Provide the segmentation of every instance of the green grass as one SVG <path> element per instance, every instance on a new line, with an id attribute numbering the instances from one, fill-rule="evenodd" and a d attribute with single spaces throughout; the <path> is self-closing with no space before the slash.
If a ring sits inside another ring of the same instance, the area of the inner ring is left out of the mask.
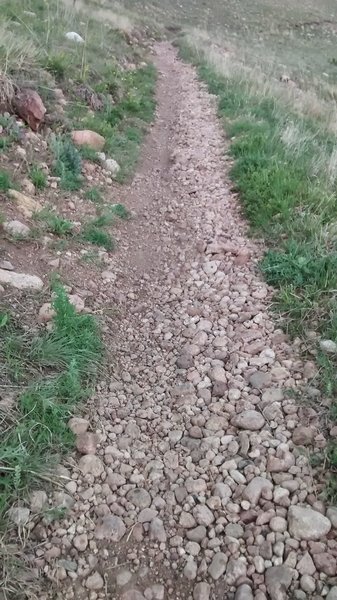
<path id="1" fill-rule="evenodd" d="M 118 203 L 113 205 L 109 207 L 110 212 L 114 215 L 123 220 L 128 220 L 130 217 L 130 213 L 127 209 L 123 204 Z"/>
<path id="2" fill-rule="evenodd" d="M 68 137 L 64 136 L 59 136 L 52 139 L 51 147 L 55 157 L 54 170 L 54 174 L 60 178 L 60 184 L 62 189 L 68 191 L 77 191 L 82 185 L 82 178 L 81 173 L 82 163 L 81 156 L 79 151 Z"/>
<path id="3" fill-rule="evenodd" d="M 40 211 L 37 217 L 39 221 L 43 222 L 44 225 L 47 231 L 51 233 L 60 237 L 66 236 L 72 234 L 73 230 L 73 223 L 70 221 L 61 217 L 55 213 L 48 209 Z"/>
<path id="4" fill-rule="evenodd" d="M 84 226 L 81 234 L 81 238 L 86 241 L 93 245 L 103 247 L 108 251 L 114 250 L 115 245 L 114 241 L 110 233 L 105 231 L 101 229 L 101 225 L 97 225 L 93 222 L 88 224 Z"/>
<path id="5" fill-rule="evenodd" d="M 30 170 L 29 175 L 30 179 L 34 185 L 36 189 L 40 190 L 44 189 L 47 185 L 47 176 L 45 172 L 41 168 L 37 166 L 33 166 Z"/>
<path id="6" fill-rule="evenodd" d="M 7 192 L 12 186 L 11 178 L 9 173 L 8 172 L 4 170 L 0 170 L 0 192 Z"/>
<path id="7" fill-rule="evenodd" d="M 58 285 L 55 289 L 53 304 L 55 312 L 52 331 L 43 333 L 32 329 L 28 332 L 20 327 L 7 312 L 1 313 L 8 315 L 6 321 L 2 319 L 0 347 L 1 365 L 1 379 L 4 384 L 20 384 L 21 389 L 13 411 L 3 415 L 6 423 L 0 444 L 0 521 L 2 529 L 6 524 L 6 510 L 14 503 L 25 498 L 29 489 L 44 475 L 51 472 L 52 467 L 62 454 L 68 451 L 73 443 L 73 436 L 67 425 L 68 419 L 76 409 L 76 405 L 84 400 L 89 396 L 102 359 L 103 349 L 97 324 L 92 316 L 76 314 L 62 287 Z"/>
<path id="8" fill-rule="evenodd" d="M 102 193 L 100 189 L 96 186 L 93 186 L 93 187 L 87 190 L 84 195 L 86 199 L 87 199 L 96 204 L 101 204 L 103 201 Z"/>

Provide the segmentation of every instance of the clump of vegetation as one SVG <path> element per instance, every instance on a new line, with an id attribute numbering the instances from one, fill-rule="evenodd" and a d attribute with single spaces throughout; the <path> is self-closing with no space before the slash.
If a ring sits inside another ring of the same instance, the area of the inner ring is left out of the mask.
<path id="1" fill-rule="evenodd" d="M 30 179 L 34 185 L 36 189 L 40 190 L 44 189 L 47 185 L 47 176 L 44 170 L 37 166 L 33 166 L 30 170 L 29 175 Z"/>
<path id="2" fill-rule="evenodd" d="M 0 170 L 0 192 L 7 192 L 12 186 L 13 188 L 10 176 L 8 172 L 4 170 Z"/>
<path id="3" fill-rule="evenodd" d="M 19 140 L 20 134 L 20 130 L 18 126 L 14 117 L 0 114 L 0 126 L 2 129 L 0 139 L 0 151 L 4 151 L 8 149 L 14 142 Z"/>
<path id="4" fill-rule="evenodd" d="M 81 156 L 79 151 L 68 137 L 64 136 L 58 136 L 53 139 L 52 144 L 52 150 L 55 156 L 54 173 L 56 176 L 60 177 L 62 189 L 69 191 L 74 191 L 79 189 L 82 184 L 81 170 L 82 166 Z"/>
<path id="5" fill-rule="evenodd" d="M 93 316 L 77 314 L 69 301 L 61 285 L 56 285 L 53 303 L 55 314 L 52 331 L 41 333 L 34 331 L 28 332 L 15 323 L 8 312 L 2 312 L 7 317 L 1 319 L 3 334 L 0 341 L 1 373 L 1 381 L 23 385 L 24 389 L 19 395 L 13 411 L 4 416 L 7 422 L 0 444 L 1 469 L 0 486 L 0 524 L 4 526 L 5 514 L 9 507 L 40 477 L 49 472 L 58 457 L 69 449 L 73 442 L 73 436 L 66 424 L 77 403 L 82 401 L 89 395 L 101 362 L 103 350 L 98 328 Z"/>
<path id="6" fill-rule="evenodd" d="M 81 235 L 82 239 L 94 245 L 104 247 L 106 250 L 110 251 L 114 249 L 115 245 L 114 241 L 110 233 L 106 231 L 101 229 L 101 225 L 94 222 L 85 225 L 82 231 Z"/>
<path id="7" fill-rule="evenodd" d="M 61 217 L 54 212 L 47 209 L 39 212 L 37 218 L 44 223 L 46 230 L 51 233 L 60 237 L 72 234 L 73 230 L 73 223 L 70 221 Z"/>
<path id="8" fill-rule="evenodd" d="M 130 218 L 130 213 L 123 204 L 118 203 L 113 205 L 109 209 L 111 213 L 115 215 L 119 218 L 123 220 L 126 220 Z"/>
<path id="9" fill-rule="evenodd" d="M 98 187 L 94 186 L 86 191 L 85 194 L 85 198 L 96 204 L 101 204 L 103 200 L 101 191 Z"/>

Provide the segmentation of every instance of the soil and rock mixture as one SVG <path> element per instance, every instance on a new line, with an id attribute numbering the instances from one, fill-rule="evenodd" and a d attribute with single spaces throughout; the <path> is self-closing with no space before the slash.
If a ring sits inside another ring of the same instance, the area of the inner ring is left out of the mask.
<path id="1" fill-rule="evenodd" d="M 295 404 L 298 394 L 315 398 L 319 393 L 309 381 L 316 375 L 314 363 L 300 359 L 300 342 L 291 343 L 277 326 L 269 310 L 273 291 L 262 280 L 257 266 L 263 247 L 251 241 L 236 198 L 226 177 L 230 163 L 226 157 L 214 100 L 198 81 L 193 68 L 178 61 L 175 50 L 167 43 L 157 44 L 155 60 L 159 71 L 157 117 L 146 144 L 138 174 L 120 198 L 134 214 L 108 267 L 117 280 L 94 291 L 94 306 L 104 309 L 111 289 L 111 303 L 119 313 L 106 321 L 110 343 L 108 354 L 111 375 L 101 382 L 82 419 L 74 417 L 69 424 L 76 435 L 77 451 L 58 469 L 66 485 L 48 498 L 43 491 L 36 491 L 31 501 L 33 564 L 49 583 L 39 599 L 182 600 L 272 600 L 337 598 L 336 559 L 337 508 L 328 507 L 323 500 L 324 481 L 312 471 L 308 454 L 323 449 L 326 442 L 320 430 L 319 413 L 309 404 Z M 37 515 L 47 504 L 66 509 L 64 516 L 50 523 Z"/>

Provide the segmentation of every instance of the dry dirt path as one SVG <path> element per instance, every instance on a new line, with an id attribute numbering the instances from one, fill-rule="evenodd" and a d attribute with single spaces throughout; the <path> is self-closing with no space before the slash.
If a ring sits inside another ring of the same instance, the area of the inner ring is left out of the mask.
<path id="1" fill-rule="evenodd" d="M 311 363 L 303 364 L 281 330 L 277 330 L 267 309 L 272 295 L 256 269 L 260 248 L 250 241 L 236 201 L 225 178 L 228 165 L 214 101 L 198 81 L 192 68 L 178 61 L 171 45 L 159 44 L 155 53 L 159 71 L 157 119 L 148 138 L 140 171 L 124 199 L 136 214 L 120 252 L 115 255 L 116 265 L 124 276 L 114 342 L 109 350 L 114 376 L 102 384 L 88 411 L 88 420 L 73 419 L 71 426 L 79 434 L 77 442 L 79 453 L 70 458 L 63 472 L 70 479 L 58 500 L 70 507 L 64 519 L 49 526 L 42 522 L 35 534 L 40 539 L 36 564 L 54 584 L 48 598 L 58 599 L 161 600 L 265 600 L 337 598 L 335 583 L 337 546 L 335 540 L 337 509 L 326 509 L 317 496 L 305 448 L 323 446 L 324 440 L 318 429 L 318 416 L 312 408 L 297 407 L 287 390 L 308 384 L 315 370 Z"/>

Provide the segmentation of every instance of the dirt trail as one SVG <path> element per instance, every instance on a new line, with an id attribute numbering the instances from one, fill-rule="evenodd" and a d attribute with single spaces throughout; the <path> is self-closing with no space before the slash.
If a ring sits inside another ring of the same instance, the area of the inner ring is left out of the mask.
<path id="1" fill-rule="evenodd" d="M 158 115 L 146 145 L 140 172 L 123 198 L 136 215 L 114 260 L 123 276 L 119 296 L 121 302 L 114 345 L 109 349 L 114 372 L 112 380 L 102 383 L 88 411 L 88 422 L 72 421 L 72 429 L 97 432 L 99 443 L 95 453 L 95 439 L 90 433 L 79 435 L 78 446 L 84 455 L 74 454 L 63 471 L 69 478 L 62 502 L 70 507 L 65 518 L 48 526 L 43 522 L 34 534 L 41 542 L 35 563 L 55 584 L 47 599 L 165 600 L 253 599 L 324 598 L 334 583 L 337 549 L 333 527 L 337 525 L 337 509 L 327 510 L 317 497 L 304 447 L 325 442 L 318 432 L 318 416 L 312 408 L 297 407 L 286 390 L 307 384 L 315 369 L 311 363 L 302 364 L 280 330 L 276 330 L 268 310 L 271 294 L 255 268 L 260 249 L 248 239 L 236 198 L 231 194 L 226 179 L 227 161 L 214 101 L 198 81 L 192 68 L 178 61 L 171 45 L 161 44 L 156 47 L 156 60 L 160 75 L 158 86 Z M 336 598 L 334 587 L 327 600 Z"/>

